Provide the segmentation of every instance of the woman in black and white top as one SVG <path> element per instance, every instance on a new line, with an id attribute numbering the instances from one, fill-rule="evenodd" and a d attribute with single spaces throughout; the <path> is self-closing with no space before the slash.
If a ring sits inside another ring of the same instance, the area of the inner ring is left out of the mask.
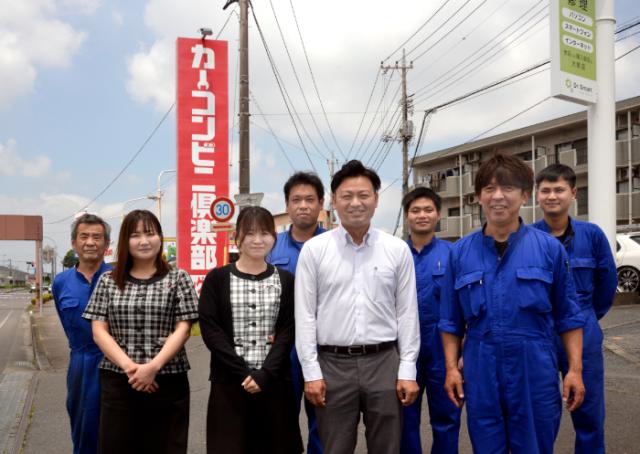
<path id="1" fill-rule="evenodd" d="M 297 454 L 303 451 L 290 374 L 289 354 L 294 341 L 293 275 L 266 263 L 265 259 L 275 243 L 276 235 L 273 218 L 269 211 L 260 207 L 247 207 L 240 212 L 236 225 L 236 241 L 240 254 L 237 262 L 213 270 L 207 275 L 202 288 L 199 307 L 202 338 L 211 352 L 210 379 L 212 383 L 207 416 L 207 452 L 238 454 L 269 453 L 278 454 Z"/>
<path id="2" fill-rule="evenodd" d="M 119 235 L 117 264 L 113 270 L 102 275 L 83 315 L 87 319 L 91 320 L 94 339 L 105 356 L 100 365 L 101 393 L 101 405 L 99 439 L 99 453 L 155 453 L 178 454 L 187 452 L 190 392 L 187 374 L 189 367 L 184 345 L 189 337 L 191 325 L 197 318 L 197 295 L 189 276 L 184 270 L 172 269 L 162 256 L 162 230 L 157 218 L 148 210 L 134 210 L 124 218 Z"/>

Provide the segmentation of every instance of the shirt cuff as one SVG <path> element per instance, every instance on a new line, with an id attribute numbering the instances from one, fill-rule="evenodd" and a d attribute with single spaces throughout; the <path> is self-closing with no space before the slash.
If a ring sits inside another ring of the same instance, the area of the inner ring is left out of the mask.
<path id="1" fill-rule="evenodd" d="M 464 337 L 464 330 L 449 320 L 441 319 L 438 324 L 439 331 L 447 333 L 452 334 L 458 337 Z"/>
<path id="2" fill-rule="evenodd" d="M 574 329 L 583 328 L 585 325 L 585 319 L 583 315 L 579 313 L 567 318 L 562 319 L 558 324 L 558 333 L 563 333 Z"/>
<path id="3" fill-rule="evenodd" d="M 398 380 L 416 380 L 416 362 L 410 362 L 401 360 L 399 365 L 398 376 Z"/>
<path id="4" fill-rule="evenodd" d="M 304 379 L 305 382 L 313 381 L 323 379 L 322 372 L 318 361 L 314 361 L 306 364 L 302 367 L 303 371 Z"/>

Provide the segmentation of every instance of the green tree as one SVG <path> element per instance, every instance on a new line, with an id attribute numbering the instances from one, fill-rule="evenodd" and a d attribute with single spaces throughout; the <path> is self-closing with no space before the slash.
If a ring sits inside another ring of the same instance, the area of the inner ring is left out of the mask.
<path id="1" fill-rule="evenodd" d="M 73 267 L 77 265 L 79 261 L 73 249 L 70 249 L 65 255 L 62 263 L 64 268 L 69 268 Z"/>

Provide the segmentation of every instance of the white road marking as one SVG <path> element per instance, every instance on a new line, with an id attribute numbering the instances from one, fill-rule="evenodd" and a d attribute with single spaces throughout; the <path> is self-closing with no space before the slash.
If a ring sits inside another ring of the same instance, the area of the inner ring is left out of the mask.
<path id="1" fill-rule="evenodd" d="M 0 321 L 0 329 L 1 329 L 9 318 L 11 314 L 11 313 L 10 311 L 1 323 Z"/>

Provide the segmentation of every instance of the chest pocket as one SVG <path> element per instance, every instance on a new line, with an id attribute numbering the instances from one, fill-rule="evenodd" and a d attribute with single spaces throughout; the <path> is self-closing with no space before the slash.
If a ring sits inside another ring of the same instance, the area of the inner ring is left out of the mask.
<path id="1" fill-rule="evenodd" d="M 540 313 L 550 312 L 552 308 L 549 297 L 551 286 L 553 282 L 553 271 L 538 267 L 524 267 L 516 269 L 517 283 L 517 295 L 513 295 L 517 298 L 519 307 L 525 310 Z"/>
<path id="2" fill-rule="evenodd" d="M 433 294 L 439 303 L 440 291 L 442 284 L 442 280 L 445 274 L 446 269 L 442 267 L 439 269 L 433 270 L 431 274 L 432 274 L 433 288 Z"/>
<path id="3" fill-rule="evenodd" d="M 291 258 L 287 257 L 281 257 L 270 261 L 270 263 L 274 266 L 280 267 L 282 268 L 286 267 L 289 263 Z"/>
<path id="4" fill-rule="evenodd" d="M 80 300 L 77 298 L 71 298 L 67 297 L 62 299 L 59 305 L 61 321 L 65 328 L 73 328 L 77 326 L 79 321 L 83 319 L 80 318 L 82 311 L 79 307 Z"/>
<path id="5" fill-rule="evenodd" d="M 570 261 L 570 266 L 576 287 L 576 292 L 590 294 L 593 292 L 593 285 L 594 271 L 596 267 L 596 260 L 593 258 L 572 258 Z"/>
<path id="6" fill-rule="evenodd" d="M 474 271 L 476 272 L 467 273 L 460 276 L 456 277 L 454 288 L 457 292 L 464 316 L 466 321 L 476 318 L 478 318 L 486 312 L 486 299 L 483 280 L 483 271 Z"/>
<path id="7" fill-rule="evenodd" d="M 374 267 L 371 271 L 372 273 L 373 283 L 372 287 L 373 291 L 372 299 L 376 301 L 393 302 L 395 305 L 396 281 L 395 272 L 391 269 L 387 269 L 378 267 Z"/>

